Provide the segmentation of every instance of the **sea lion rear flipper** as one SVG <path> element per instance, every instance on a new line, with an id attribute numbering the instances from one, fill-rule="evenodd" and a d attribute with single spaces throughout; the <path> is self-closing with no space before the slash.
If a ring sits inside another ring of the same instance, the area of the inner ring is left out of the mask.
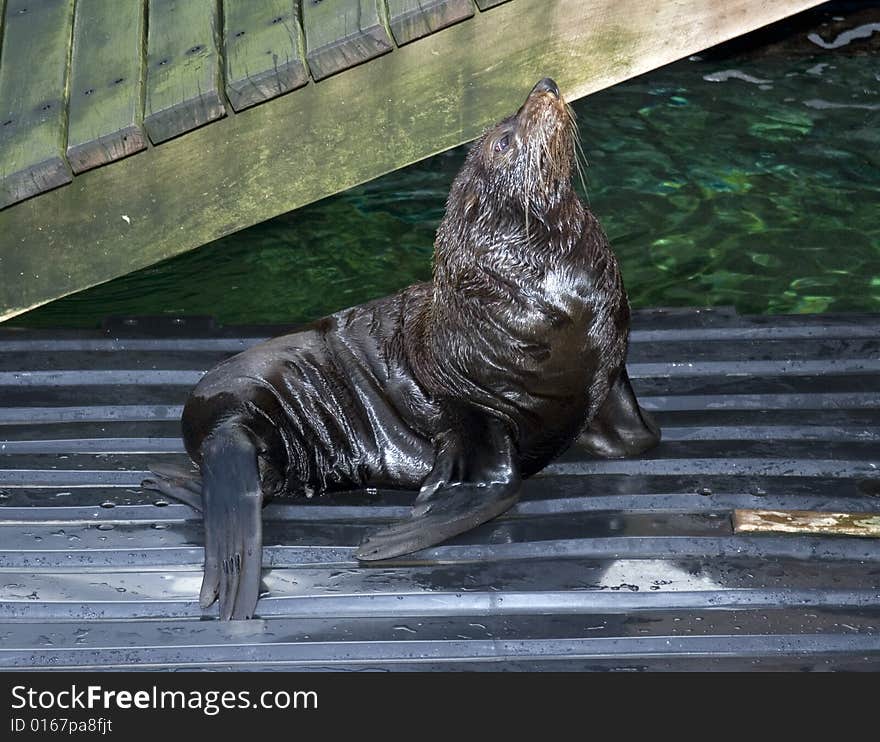
<path id="1" fill-rule="evenodd" d="M 356 559 L 364 561 L 374 561 L 403 555 L 435 545 L 475 527 L 506 511 L 518 500 L 521 483 L 513 443 L 504 425 L 493 418 L 480 420 L 471 415 L 463 426 L 459 417 L 455 428 L 444 431 L 435 440 L 435 458 L 432 470 L 424 482 L 409 518 L 369 535 L 356 552 Z"/>
<path id="2" fill-rule="evenodd" d="M 261 519 L 262 497 L 256 447 L 246 429 L 233 422 L 227 422 L 214 431 L 202 445 L 203 500 L 205 537 L 205 560 L 204 575 L 200 596 L 200 605 L 207 609 L 219 595 L 220 619 L 247 619 L 254 615 L 259 594 L 262 556 L 262 523 Z"/>
<path id="3" fill-rule="evenodd" d="M 605 458 L 617 458 L 640 455 L 660 443 L 661 435 L 660 429 L 652 415 L 639 405 L 624 366 L 600 409 L 588 427 L 581 432 L 576 442 L 596 455 Z"/>

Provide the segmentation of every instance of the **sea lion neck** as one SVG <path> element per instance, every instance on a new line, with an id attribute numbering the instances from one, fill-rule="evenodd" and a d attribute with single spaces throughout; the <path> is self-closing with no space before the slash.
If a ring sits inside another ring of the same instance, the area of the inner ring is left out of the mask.
<path id="1" fill-rule="evenodd" d="M 479 212 L 469 212 L 467 200 L 467 186 L 457 181 L 451 192 L 446 211 L 436 236 L 433 263 L 433 279 L 437 301 L 448 301 L 450 294 L 463 295 L 471 290 L 484 291 L 478 276 L 484 272 L 501 270 L 506 273 L 515 266 L 528 268 L 530 273 L 542 273 L 572 258 L 584 229 L 598 223 L 587 216 L 587 210 L 571 187 L 546 209 L 536 213 L 514 202 L 484 203 Z"/>

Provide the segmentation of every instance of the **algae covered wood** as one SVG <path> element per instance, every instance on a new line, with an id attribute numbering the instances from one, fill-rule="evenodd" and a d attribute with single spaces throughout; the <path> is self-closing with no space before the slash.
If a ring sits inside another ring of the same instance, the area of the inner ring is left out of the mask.
<path id="1" fill-rule="evenodd" d="M 309 78 L 304 62 L 300 28 L 294 0 L 264 0 L 258 3 L 251 0 L 223 0 L 226 94 L 234 110 L 238 111 L 277 96 L 306 84 Z"/>
<path id="2" fill-rule="evenodd" d="M 733 521 L 735 533 L 783 533 L 841 535 L 880 538 L 880 513 L 867 513 L 863 512 L 851 513 L 807 511 L 788 511 L 745 509 L 734 510 Z"/>
<path id="3" fill-rule="evenodd" d="M 0 276 L 0 319 L 8 318 L 45 302 L 157 262 L 474 138 L 487 126 L 514 111 L 539 76 L 552 76 L 570 101 L 816 4 L 816 0 L 730 0 L 722 5 L 699 0 L 661 1 L 645 14 L 643 0 L 518 0 L 509 2 L 339 74 L 268 101 L 242 115 L 229 116 L 162 145 L 77 176 L 76 182 L 0 211 Z"/>
<path id="4" fill-rule="evenodd" d="M 302 12 L 307 52 L 307 61 L 313 77 L 318 80 L 391 51 L 393 46 L 380 16 L 376 0 L 303 0 Z"/>
<path id="5" fill-rule="evenodd" d="M 8 0 L 5 7 L 2 49 L 0 53 L 0 208 L 69 182 L 72 177 L 64 155 L 65 91 L 68 57 L 73 21 L 73 6 L 68 0 Z"/>
<path id="6" fill-rule="evenodd" d="M 486 10 L 493 7 L 509 1 L 510 0 L 475 0 L 480 10 Z"/>
<path id="7" fill-rule="evenodd" d="M 6 0 L 0 0 L 0 59 L 2 59 L 3 36 L 5 16 L 5 8 Z"/>
<path id="8" fill-rule="evenodd" d="M 387 0 L 389 24 L 396 42 L 401 45 L 423 37 L 472 16 L 475 12 L 472 0 Z"/>
<path id="9" fill-rule="evenodd" d="M 220 89 L 220 57 L 218 51 L 218 40 L 220 28 L 218 0 L 149 0 L 147 74 L 146 79 L 145 127 L 152 143 L 159 143 L 226 115 Z"/>
<path id="10" fill-rule="evenodd" d="M 145 7 L 143 2 L 131 0 L 121 3 L 116 0 L 77 0 L 73 44 L 70 66 L 67 157 L 75 174 L 145 149 L 146 145 L 142 127 Z"/>

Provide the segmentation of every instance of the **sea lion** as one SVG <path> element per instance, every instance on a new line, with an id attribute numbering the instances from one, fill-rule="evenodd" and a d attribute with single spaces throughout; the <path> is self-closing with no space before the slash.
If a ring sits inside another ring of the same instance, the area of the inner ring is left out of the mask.
<path id="1" fill-rule="evenodd" d="M 185 405 L 181 424 L 187 451 L 201 469 L 201 482 L 184 474 L 162 471 L 144 484 L 204 510 L 206 568 L 199 602 L 206 608 L 219 596 L 221 619 L 252 617 L 261 584 L 261 504 L 274 494 L 318 493 L 378 486 L 420 489 L 408 519 L 371 534 L 355 553 L 359 560 L 385 559 L 434 545 L 497 516 L 517 502 L 522 479 L 536 473 L 577 439 L 602 457 L 638 454 L 659 442 L 659 428 L 637 403 L 625 370 L 630 312 L 618 264 L 598 221 L 576 194 L 572 184 L 577 131 L 572 114 L 552 79 L 538 81 L 519 110 L 483 134 L 474 144 L 452 186 L 436 239 L 432 280 L 322 319 L 302 331 L 261 343 L 219 364 L 199 381 Z"/>

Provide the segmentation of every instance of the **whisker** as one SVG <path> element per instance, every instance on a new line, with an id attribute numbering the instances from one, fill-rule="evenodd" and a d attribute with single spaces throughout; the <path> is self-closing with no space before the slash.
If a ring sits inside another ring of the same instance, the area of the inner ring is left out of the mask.
<path id="1" fill-rule="evenodd" d="M 574 142 L 575 148 L 574 158 L 578 175 L 585 197 L 589 204 L 589 192 L 587 186 L 587 179 L 585 173 L 586 168 L 590 166 L 583 148 L 578 129 L 574 123 L 573 112 L 570 120 L 573 127 L 572 136 Z"/>

